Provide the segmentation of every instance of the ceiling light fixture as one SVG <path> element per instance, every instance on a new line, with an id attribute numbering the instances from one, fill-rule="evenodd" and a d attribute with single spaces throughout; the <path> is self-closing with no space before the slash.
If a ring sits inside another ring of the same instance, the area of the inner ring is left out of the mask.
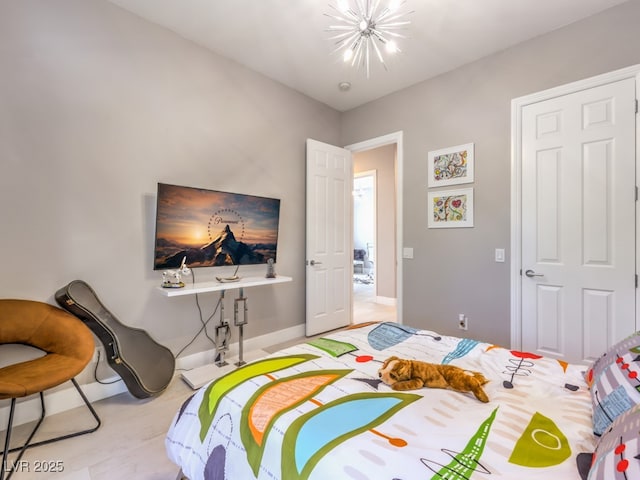
<path id="1" fill-rule="evenodd" d="M 338 32 L 331 39 L 336 41 L 336 48 L 333 53 L 342 51 L 343 60 L 352 64 L 364 67 L 368 79 L 370 75 L 370 57 L 375 54 L 386 70 L 387 69 L 382 52 L 381 45 L 388 54 L 401 52 L 395 40 L 407 37 L 397 32 L 406 29 L 410 23 L 406 18 L 411 12 L 399 12 L 400 7 L 406 2 L 402 0 L 387 0 L 386 6 L 381 4 L 382 0 L 337 0 L 337 5 L 328 5 L 336 11 L 336 14 L 324 14 L 340 23 L 336 25 L 330 25 L 326 30 L 330 32 Z"/>

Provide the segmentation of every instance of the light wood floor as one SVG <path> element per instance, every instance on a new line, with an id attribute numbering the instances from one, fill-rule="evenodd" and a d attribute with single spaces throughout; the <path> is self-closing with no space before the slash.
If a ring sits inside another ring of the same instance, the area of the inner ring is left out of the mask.
<path id="1" fill-rule="evenodd" d="M 23 470 L 13 475 L 12 480 L 112 480 L 116 479 L 147 480 L 174 480 L 179 469 L 166 458 L 164 439 L 174 415 L 181 405 L 194 391 L 181 380 L 178 372 L 172 383 L 164 393 L 153 399 L 139 400 L 125 393 L 99 401 L 93 404 L 102 420 L 102 426 L 94 433 L 27 450 L 23 458 Z M 372 288 L 358 285 L 354 291 L 354 323 L 370 321 L 395 321 L 395 307 L 376 304 Z M 93 420 L 85 406 L 47 417 L 36 440 L 66 433 L 91 426 Z M 34 472 L 36 466 L 44 462 L 56 462 L 65 468 L 59 473 Z M 26 438 L 33 425 L 29 424 L 16 428 L 12 440 L 12 446 Z M 270 352 L 288 346 L 284 344 L 265 349 Z M 4 443 L 4 432 L 0 432 L 0 442 Z M 300 339 L 290 344 L 306 340 Z"/>
<path id="2" fill-rule="evenodd" d="M 193 392 L 177 375 L 166 391 L 157 397 L 149 400 L 138 400 L 127 392 L 92 404 L 103 421 L 101 427 L 94 433 L 27 450 L 19 466 L 26 466 L 21 472 L 14 474 L 11 480 L 47 479 L 60 480 L 105 480 L 109 479 L 174 480 L 179 469 L 169 461 L 164 452 L 164 438 L 174 415 L 180 406 Z M 89 427 L 93 420 L 85 406 L 47 417 L 36 440 Z M 63 472 L 54 474 L 33 471 L 41 462 L 60 462 L 64 468 Z M 19 433 L 12 435 L 12 446 L 25 438 L 32 424 L 17 428 Z"/>
<path id="3" fill-rule="evenodd" d="M 354 282 L 353 287 L 353 319 L 354 323 L 363 323 L 373 321 L 381 322 L 385 321 L 396 322 L 396 306 L 384 305 L 376 302 L 376 298 L 375 285 Z"/>

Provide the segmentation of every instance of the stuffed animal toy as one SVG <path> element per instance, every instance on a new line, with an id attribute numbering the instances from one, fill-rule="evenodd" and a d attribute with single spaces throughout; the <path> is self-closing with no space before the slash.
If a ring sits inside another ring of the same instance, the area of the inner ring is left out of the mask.
<path id="1" fill-rule="evenodd" d="M 481 373 L 464 370 L 458 367 L 451 365 L 434 364 L 420 361 L 401 359 L 394 356 L 387 359 L 378 373 L 381 380 L 395 390 L 400 391 L 418 389 L 424 387 L 450 389 L 461 392 L 472 392 L 478 400 L 485 403 L 490 401 L 482 387 L 488 381 Z"/>

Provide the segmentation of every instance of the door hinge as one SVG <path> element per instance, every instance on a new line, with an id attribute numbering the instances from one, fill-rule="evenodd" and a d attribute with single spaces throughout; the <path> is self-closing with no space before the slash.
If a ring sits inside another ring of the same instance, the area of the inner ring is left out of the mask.
<path id="1" fill-rule="evenodd" d="M 635 288 L 638 288 L 638 274 L 636 274 L 635 277 Z"/>
<path id="2" fill-rule="evenodd" d="M 640 112 L 639 111 L 638 99 L 636 99 L 635 102 L 635 112 L 636 114 Z"/>
<path id="3" fill-rule="evenodd" d="M 635 189 L 635 201 L 638 201 L 638 186 L 636 186 Z"/>

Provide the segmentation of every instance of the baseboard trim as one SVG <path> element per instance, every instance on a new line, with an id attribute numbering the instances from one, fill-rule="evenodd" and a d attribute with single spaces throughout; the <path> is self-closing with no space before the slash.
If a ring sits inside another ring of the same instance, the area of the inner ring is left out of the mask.
<path id="1" fill-rule="evenodd" d="M 248 352 L 254 350 L 261 350 L 273 345 L 304 337 L 305 335 L 305 325 L 301 324 L 295 326 L 262 335 L 255 337 L 245 339 L 243 343 L 243 351 Z M 176 370 L 188 370 L 213 363 L 215 359 L 215 349 L 207 350 L 176 359 Z M 238 342 L 230 344 L 226 357 L 233 357 L 238 355 L 239 351 L 239 344 Z"/>
<path id="2" fill-rule="evenodd" d="M 270 346 L 300 338 L 305 337 L 305 325 L 301 324 L 281 330 L 250 338 L 244 340 L 243 351 L 261 350 Z M 68 387 L 45 394 L 45 403 L 47 415 L 59 413 L 84 405 L 84 403 L 70 382 Z M 91 403 L 126 392 L 126 385 L 121 380 L 114 383 L 106 384 L 95 382 L 80 385 L 83 391 Z M 14 415 L 13 425 L 17 426 L 37 420 L 40 415 L 40 397 L 36 395 L 31 398 L 17 403 Z M 176 360 L 176 371 L 192 369 L 213 363 L 216 351 L 212 349 L 207 351 L 199 352 Z M 0 430 L 5 429 L 8 422 L 10 407 L 8 400 L 7 405 L 0 408 Z M 228 356 L 233 357 L 238 355 L 239 348 L 237 342 L 230 345 Z M 118 380 L 119 376 L 113 376 L 102 381 L 107 382 Z M 175 375 L 173 382 L 178 380 L 178 375 Z M 93 368 L 91 363 L 87 368 Z"/>

